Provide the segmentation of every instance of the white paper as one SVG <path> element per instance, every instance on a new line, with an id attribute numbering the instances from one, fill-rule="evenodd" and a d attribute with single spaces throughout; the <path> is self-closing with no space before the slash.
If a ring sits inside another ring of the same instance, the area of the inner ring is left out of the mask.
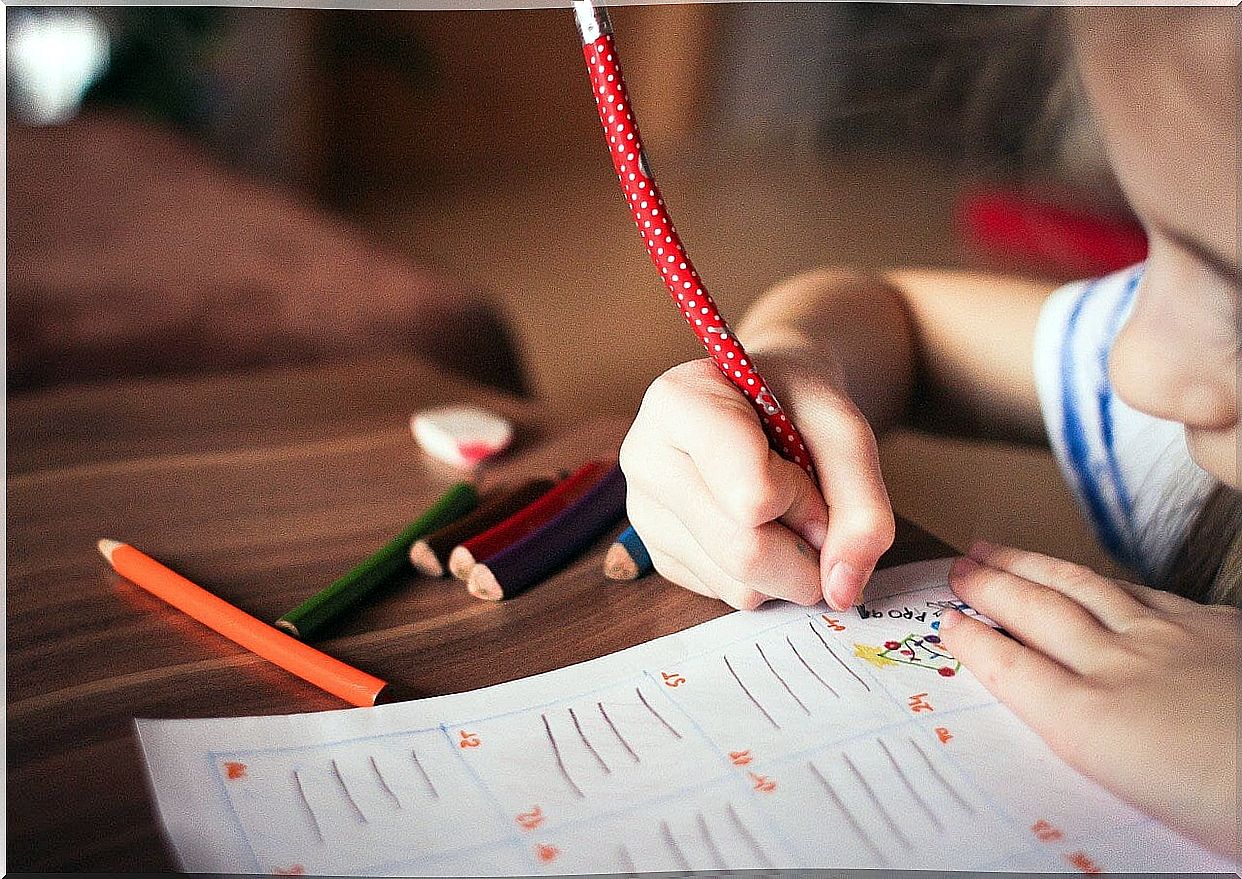
<path id="1" fill-rule="evenodd" d="M 1234 866 L 1158 824 L 1073 771 L 936 644 L 936 618 L 954 598 L 946 586 L 947 562 L 930 562 L 880 572 L 869 585 L 867 602 L 847 613 L 780 605 L 728 616 L 600 659 L 487 689 L 389 706 L 287 716 L 205 720 L 137 721 L 161 820 L 184 869 L 192 871 L 358 875 L 521 875 L 737 868 L 858 867 L 1046 871 L 1228 871 Z"/>

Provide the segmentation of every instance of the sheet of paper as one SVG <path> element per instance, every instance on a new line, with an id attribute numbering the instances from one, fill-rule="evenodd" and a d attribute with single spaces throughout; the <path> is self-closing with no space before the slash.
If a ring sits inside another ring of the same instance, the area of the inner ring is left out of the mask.
<path id="1" fill-rule="evenodd" d="M 876 576 L 864 604 L 844 614 L 785 605 L 730 616 L 590 662 L 483 690 L 376 708 L 275 717 L 137 722 L 161 819 L 183 868 L 191 871 L 326 874 L 454 875 L 551 874 L 774 867 L 852 867 L 1048 871 L 1228 871 L 1233 866 L 1149 819 L 1069 768 L 942 649 L 936 634 L 938 614 L 957 603 L 946 585 L 947 561 L 893 568 Z"/>

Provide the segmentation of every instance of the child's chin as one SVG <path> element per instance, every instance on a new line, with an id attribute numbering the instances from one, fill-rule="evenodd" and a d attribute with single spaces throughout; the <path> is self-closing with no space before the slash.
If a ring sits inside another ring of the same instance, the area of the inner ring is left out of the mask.
<path id="1" fill-rule="evenodd" d="M 1237 429 L 1236 424 L 1229 428 L 1208 430 L 1187 427 L 1186 434 L 1188 448 L 1192 457 L 1198 465 L 1226 484 L 1235 489 L 1239 489 L 1238 472 L 1238 457 L 1239 451 Z"/>

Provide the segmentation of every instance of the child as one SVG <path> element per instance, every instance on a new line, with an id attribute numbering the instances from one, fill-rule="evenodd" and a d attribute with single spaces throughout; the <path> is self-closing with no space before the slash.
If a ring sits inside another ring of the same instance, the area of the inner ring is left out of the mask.
<path id="1" fill-rule="evenodd" d="M 879 556 L 893 541 L 893 522 L 872 433 L 907 420 L 947 422 L 985 437 L 1048 438 L 1073 489 L 1108 547 L 1152 583 L 1181 582 L 1184 592 L 1234 605 L 1238 600 L 1237 401 L 1239 279 L 1237 228 L 1237 20 L 1232 10 L 1077 10 L 1067 17 L 1078 64 L 1121 183 L 1149 233 L 1150 254 L 1145 266 L 1058 291 L 1006 278 L 908 271 L 878 277 L 827 271 L 796 278 L 770 293 L 748 315 L 738 332 L 809 442 L 821 487 L 770 451 L 753 411 L 707 360 L 682 364 L 654 381 L 622 449 L 630 517 L 662 575 L 685 587 L 746 609 L 772 598 L 844 608 L 856 602 Z M 1240 611 L 1106 578 L 1060 560 L 979 542 L 952 567 L 951 584 L 960 597 L 1013 633 L 1012 639 L 957 613 L 944 618 L 941 631 L 949 649 L 1067 761 L 1153 815 L 1222 851 L 1237 852 L 1237 669 Z"/>

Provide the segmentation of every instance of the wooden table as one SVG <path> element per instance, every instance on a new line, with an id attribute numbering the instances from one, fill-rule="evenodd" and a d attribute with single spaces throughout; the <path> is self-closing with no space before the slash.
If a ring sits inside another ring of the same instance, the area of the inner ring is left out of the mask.
<path id="1" fill-rule="evenodd" d="M 8 401 L 8 867 L 15 871 L 143 871 L 173 866 L 156 825 L 132 728 L 134 717 L 193 717 L 327 710 L 343 704 L 230 644 L 112 573 L 94 548 L 101 535 L 128 541 L 261 618 L 274 619 L 385 541 L 459 475 L 421 455 L 407 432 L 408 413 L 425 406 L 466 400 L 505 413 L 520 425 L 516 448 L 484 476 L 486 481 L 544 472 L 615 452 L 626 425 L 610 420 L 575 429 L 555 422 L 539 407 L 447 376 L 415 359 L 392 358 L 355 365 L 259 372 L 189 381 L 130 381 L 64 389 Z M 652 577 L 632 584 L 608 583 L 599 572 L 605 539 L 585 557 L 519 599 L 497 604 L 475 601 L 454 581 L 405 580 L 322 642 L 326 651 L 423 696 L 473 689 L 583 661 L 712 619 L 728 608 Z M 890 561 L 938 556 L 946 547 L 911 526 L 903 526 Z"/>

